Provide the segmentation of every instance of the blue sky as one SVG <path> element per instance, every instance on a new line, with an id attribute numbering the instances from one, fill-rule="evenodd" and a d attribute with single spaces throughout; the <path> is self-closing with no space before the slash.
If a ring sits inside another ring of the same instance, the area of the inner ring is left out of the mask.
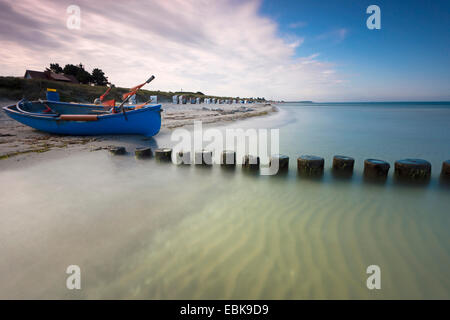
<path id="1" fill-rule="evenodd" d="M 128 1 L 90 0 L 0 0 L 0 75 L 23 76 L 25 69 L 42 70 L 54 61 L 62 65 L 82 62 L 89 71 L 96 67 L 101 68 L 115 85 L 129 87 L 141 82 L 152 74 L 156 76 L 150 87 L 159 90 L 204 92 L 212 95 L 248 97 L 262 97 L 279 100 L 348 101 L 411 101 L 450 100 L 450 0 L 417 1 L 313 0 L 284 1 L 280 0 L 134 0 L 131 6 Z M 381 30 L 370 30 L 366 27 L 367 7 L 374 4 L 381 8 Z M 72 14 L 68 8 L 73 5 L 79 6 L 79 28 L 69 28 L 67 24 Z"/>
<path id="2" fill-rule="evenodd" d="M 372 88 L 377 92 L 381 91 L 386 94 L 379 99 L 403 100 L 409 99 L 408 94 L 418 100 L 450 100 L 450 0 L 421 1 L 339 0 L 304 1 L 300 0 L 264 0 L 260 9 L 260 13 L 279 22 L 279 36 L 288 37 L 293 35 L 303 39 L 303 43 L 296 48 L 296 55 L 303 56 L 320 52 L 321 59 L 334 62 L 336 70 L 352 83 L 361 94 L 353 94 L 353 99 L 362 99 L 371 96 L 364 92 Z M 366 8 L 374 3 L 381 8 L 381 30 L 369 30 L 366 26 L 366 21 L 369 16 L 366 12 Z"/>

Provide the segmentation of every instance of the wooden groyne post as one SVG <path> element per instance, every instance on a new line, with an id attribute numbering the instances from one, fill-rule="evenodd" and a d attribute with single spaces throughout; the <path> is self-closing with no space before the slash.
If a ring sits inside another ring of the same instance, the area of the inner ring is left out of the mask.
<path id="1" fill-rule="evenodd" d="M 138 159 L 147 159 L 152 157 L 152 151 L 150 147 L 139 147 L 135 149 L 135 157 Z"/>
<path id="2" fill-rule="evenodd" d="M 423 181 L 428 180 L 431 176 L 431 165 L 428 161 L 421 159 L 403 159 L 395 162 L 395 177 L 400 180 L 411 181 Z"/>
<path id="3" fill-rule="evenodd" d="M 300 175 L 309 176 L 319 176 L 323 175 L 324 169 L 324 158 L 316 156 L 310 155 L 303 155 L 297 158 L 297 164 L 298 172 Z"/>
<path id="4" fill-rule="evenodd" d="M 202 150 L 203 151 L 199 151 L 195 152 L 195 156 L 194 163 L 196 165 L 208 165 L 206 166 L 212 165 L 212 151 Z"/>
<path id="5" fill-rule="evenodd" d="M 450 160 L 447 160 L 443 162 L 442 167 L 441 174 L 441 178 L 444 179 L 450 180 Z"/>
<path id="6" fill-rule="evenodd" d="M 390 167 L 389 163 L 385 161 L 376 159 L 366 159 L 364 162 L 364 178 L 371 180 L 386 180 L 387 178 Z"/>
<path id="7" fill-rule="evenodd" d="M 191 153 L 188 151 L 179 151 L 177 155 L 177 163 L 185 165 L 190 165 L 191 163 Z"/>
<path id="8" fill-rule="evenodd" d="M 124 155 L 126 154 L 126 150 L 125 147 L 119 146 L 111 146 L 107 148 L 112 155 Z"/>
<path id="9" fill-rule="evenodd" d="M 288 170 L 289 166 L 289 157 L 285 155 L 278 154 L 276 155 L 272 155 L 270 159 L 269 166 L 272 167 L 277 160 L 278 163 L 278 170 L 283 171 L 284 171 Z"/>
<path id="10" fill-rule="evenodd" d="M 260 166 L 260 158 L 257 156 L 249 155 L 245 155 L 243 158 L 243 160 L 242 167 L 246 169 L 253 170 L 259 170 Z"/>
<path id="11" fill-rule="evenodd" d="M 236 152 L 234 151 L 228 151 L 226 150 L 222 152 L 221 157 L 221 165 L 225 167 L 235 167 L 236 163 Z"/>
<path id="12" fill-rule="evenodd" d="M 172 149 L 170 148 L 157 148 L 159 149 L 155 149 L 155 159 L 162 162 L 168 162 L 172 160 Z"/>
<path id="13" fill-rule="evenodd" d="M 354 158 L 346 156 L 339 155 L 335 155 L 333 158 L 332 168 L 333 170 L 333 174 L 340 176 L 346 176 L 344 177 L 350 176 L 353 174 L 353 170 L 355 161 Z"/>

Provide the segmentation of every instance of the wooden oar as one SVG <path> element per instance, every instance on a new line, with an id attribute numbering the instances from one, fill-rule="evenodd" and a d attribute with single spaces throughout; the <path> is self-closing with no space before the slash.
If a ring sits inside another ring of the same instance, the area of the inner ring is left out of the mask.
<path id="1" fill-rule="evenodd" d="M 119 106 L 120 110 L 121 109 L 124 116 L 126 120 L 128 120 L 125 111 L 124 104 L 130 99 L 132 95 L 128 95 L 122 102 Z M 136 90 L 135 90 L 134 94 L 136 93 L 138 89 L 144 85 L 149 83 L 156 78 L 155 77 L 153 74 L 146 82 L 139 86 L 137 87 L 140 87 Z"/>
<path id="2" fill-rule="evenodd" d="M 147 101 L 142 104 L 135 106 L 134 110 L 135 108 L 135 110 L 138 109 L 139 109 L 148 104 L 153 100 L 149 100 Z"/>

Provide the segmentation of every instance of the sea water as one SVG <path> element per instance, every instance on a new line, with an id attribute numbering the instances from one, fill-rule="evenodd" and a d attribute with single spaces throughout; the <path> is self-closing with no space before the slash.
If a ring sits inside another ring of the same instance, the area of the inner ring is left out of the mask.
<path id="1" fill-rule="evenodd" d="M 272 115 L 216 126 L 221 130 L 228 128 L 280 128 L 280 152 L 291 157 L 287 175 L 267 176 L 246 173 L 238 167 L 234 170 L 224 170 L 217 166 L 206 168 L 159 163 L 154 160 L 135 160 L 132 154 L 113 157 L 105 151 L 85 152 L 30 165 L 0 170 L 0 298 L 60 298 L 217 299 L 450 299 L 450 189 L 438 179 L 442 162 L 450 158 L 450 105 L 443 103 L 291 104 L 278 105 L 280 111 Z M 429 160 L 434 168 L 429 184 L 410 186 L 396 183 L 392 176 L 394 160 L 413 157 Z M 304 153 L 325 157 L 325 173 L 321 179 L 304 179 L 296 174 L 296 158 Z M 392 163 L 388 179 L 385 184 L 369 184 L 362 179 L 363 161 L 367 158 L 378 158 Z M 330 172 L 332 157 L 337 154 L 355 157 L 355 170 L 351 179 L 336 179 Z M 66 286 L 68 265 L 78 265 L 81 271 L 81 290 L 69 290 Z M 379 266 L 381 288 L 370 290 L 367 286 L 367 268 L 373 265 Z M 139 140 L 138 144 L 163 147 L 172 145 L 169 131 L 148 140 Z"/>

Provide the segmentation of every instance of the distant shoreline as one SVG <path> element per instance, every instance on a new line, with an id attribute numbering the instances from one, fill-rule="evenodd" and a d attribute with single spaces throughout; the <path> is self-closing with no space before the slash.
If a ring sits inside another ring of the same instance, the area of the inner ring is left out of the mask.
<path id="1" fill-rule="evenodd" d="M 0 76 L 0 97 L 10 100 L 19 100 L 25 97 L 26 99 L 31 100 L 45 99 L 47 88 L 56 89 L 60 96 L 61 101 L 68 102 L 73 101 L 91 103 L 97 98 L 104 94 L 108 87 L 83 84 L 66 83 L 66 82 L 39 79 L 26 79 L 19 77 L 10 77 Z M 189 99 L 192 98 L 213 98 L 217 100 L 244 100 L 253 101 L 259 103 L 266 103 L 265 98 L 251 97 L 221 96 L 205 94 L 201 92 L 174 92 L 148 89 L 151 87 L 144 87 L 136 93 L 137 100 L 143 102 L 148 101 L 150 96 L 158 96 L 158 102 L 165 103 L 173 102 L 173 96 L 182 96 Z M 129 92 L 130 88 L 114 87 L 108 95 L 108 98 L 120 101 L 123 94 Z"/>

